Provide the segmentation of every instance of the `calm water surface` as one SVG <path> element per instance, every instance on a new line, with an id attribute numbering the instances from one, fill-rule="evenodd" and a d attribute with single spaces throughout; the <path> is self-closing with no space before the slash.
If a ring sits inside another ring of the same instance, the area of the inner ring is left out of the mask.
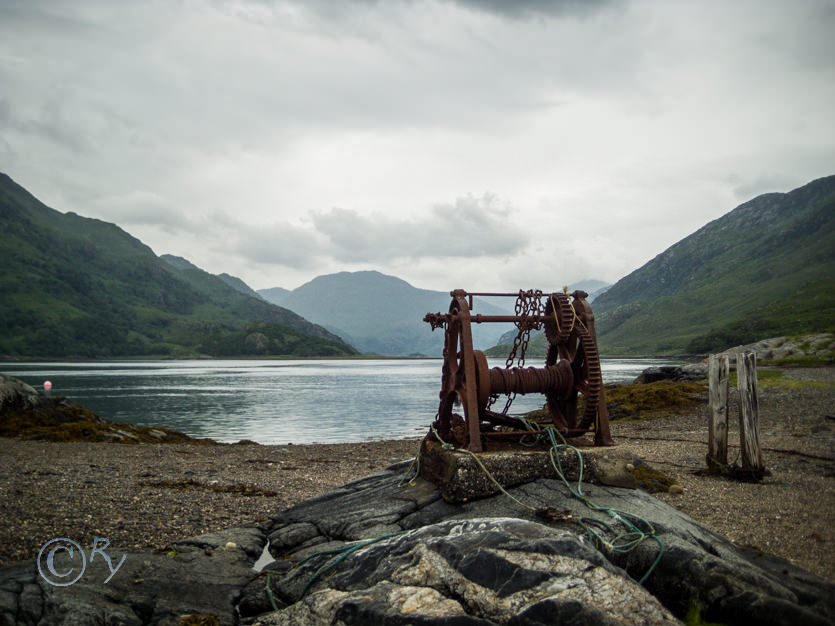
<path id="1" fill-rule="evenodd" d="M 53 394 L 66 396 L 111 421 L 176 428 L 194 437 L 208 437 L 227 442 L 249 439 L 265 444 L 328 442 L 357 442 L 372 439 L 423 436 L 437 411 L 441 360 L 237 360 L 20 362 L 0 363 L 0 372 L 19 378 L 39 389 L 45 380 L 53 382 Z M 642 359 L 620 360 L 603 360 L 604 382 L 629 382 L 646 367 L 672 362 Z M 544 401 L 542 396 L 517 397 L 511 413 L 539 408 Z M 491 366 L 504 366 L 503 360 L 496 360 Z"/>

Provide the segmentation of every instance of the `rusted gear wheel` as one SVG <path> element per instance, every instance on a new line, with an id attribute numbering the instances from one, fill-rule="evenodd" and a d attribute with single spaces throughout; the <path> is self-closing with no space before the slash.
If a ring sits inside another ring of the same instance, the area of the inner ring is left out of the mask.
<path id="1" fill-rule="evenodd" d="M 554 294 L 554 301 L 558 302 L 560 322 L 559 327 L 562 332 L 558 332 L 549 299 L 546 309 L 551 318 L 551 335 L 547 335 L 550 324 L 546 320 L 546 334 L 550 343 L 546 364 L 550 366 L 566 359 L 570 363 L 574 378 L 574 389 L 583 395 L 585 406 L 584 413 L 578 424 L 568 424 L 569 428 L 588 429 L 595 421 L 602 388 L 602 377 L 600 360 L 595 341 L 579 317 L 575 317 L 572 305 L 564 306 L 562 302 L 567 302 L 567 297 L 561 294 L 565 300 L 557 299 L 557 294 Z M 548 403 L 557 406 L 560 402 L 560 398 L 548 396 Z M 566 328 L 570 329 L 564 340 L 560 340 L 559 336 Z M 568 314 L 564 314 L 567 308 Z"/>
<path id="2" fill-rule="evenodd" d="M 583 362 L 579 365 L 585 376 L 578 379 L 575 372 L 575 387 L 583 394 L 585 402 L 585 411 L 578 427 L 585 429 L 589 428 L 595 421 L 602 388 L 602 376 L 600 360 L 596 345 L 589 332 L 584 325 L 578 324 L 577 330 L 582 349 Z"/>
<path id="3" fill-rule="evenodd" d="M 562 292 L 550 294 L 546 302 L 544 312 L 544 330 L 549 343 L 554 344 L 566 341 L 571 333 L 576 322 L 576 315 L 567 295 Z M 555 315 L 554 310 L 555 306 L 557 310 Z"/>

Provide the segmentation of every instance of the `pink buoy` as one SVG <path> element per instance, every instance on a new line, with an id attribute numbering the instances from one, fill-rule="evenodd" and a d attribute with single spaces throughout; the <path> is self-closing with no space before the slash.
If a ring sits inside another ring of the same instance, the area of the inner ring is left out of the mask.
<path id="1" fill-rule="evenodd" d="M 49 391 L 52 389 L 52 385 L 51 381 L 48 380 L 44 382 L 43 385 L 44 390 L 48 392 Z"/>

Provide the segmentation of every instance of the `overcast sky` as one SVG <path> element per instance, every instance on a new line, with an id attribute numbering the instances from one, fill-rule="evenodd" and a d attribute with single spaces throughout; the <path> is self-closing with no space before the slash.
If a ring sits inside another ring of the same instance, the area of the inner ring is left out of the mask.
<path id="1" fill-rule="evenodd" d="M 768 0 L 699 2 L 479 0 L 160 1 L 150 2 L 0 0 L 0 168 L 52 208 L 115 222 L 160 253 L 180 255 L 210 272 L 238 275 L 254 288 L 295 287 L 318 275 L 343 270 L 377 269 L 425 288 L 485 290 L 554 289 L 588 277 L 614 282 L 700 227 L 760 193 L 790 190 L 835 170 L 835 2 Z"/>

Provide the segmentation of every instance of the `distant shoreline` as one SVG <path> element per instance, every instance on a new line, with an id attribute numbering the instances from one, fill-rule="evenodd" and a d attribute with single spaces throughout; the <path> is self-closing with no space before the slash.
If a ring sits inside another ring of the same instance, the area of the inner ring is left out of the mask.
<path id="1" fill-rule="evenodd" d="M 0 355 L 0 362 L 38 362 L 51 361 L 74 362 L 97 361 L 105 362 L 110 361 L 259 361 L 279 360 L 284 361 L 294 361 L 331 360 L 335 361 L 370 360 L 441 360 L 443 356 L 406 356 L 372 355 L 320 356 L 244 356 L 240 357 L 188 356 L 181 357 L 161 356 L 141 356 L 79 357 L 25 357 Z M 706 359 L 709 355 L 652 355 L 630 356 L 614 356 L 602 354 L 599 358 L 610 360 L 669 360 L 696 361 Z"/>

